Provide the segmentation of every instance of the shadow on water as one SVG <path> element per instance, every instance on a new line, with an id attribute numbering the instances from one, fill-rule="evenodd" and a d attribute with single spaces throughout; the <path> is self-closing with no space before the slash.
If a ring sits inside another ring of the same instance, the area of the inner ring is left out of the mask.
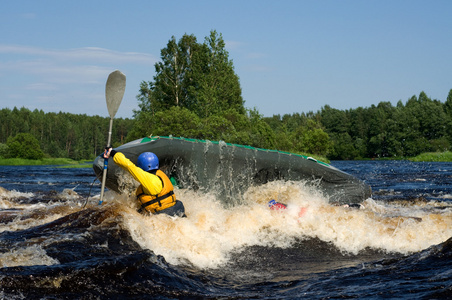
<path id="1" fill-rule="evenodd" d="M 315 274 L 321 273 L 343 268 L 353 267 L 364 263 L 391 257 L 399 257 L 400 255 L 393 254 L 393 255 L 380 251 L 369 249 L 362 251 L 358 254 L 345 253 L 336 248 L 333 244 L 319 240 L 318 238 L 310 238 L 303 240 L 297 240 L 291 247 L 287 248 L 257 246 L 247 247 L 232 255 L 231 264 L 227 267 L 228 275 L 228 280 L 233 281 L 237 279 L 240 273 L 239 282 L 257 283 L 263 279 L 276 282 L 304 279 L 309 279 Z"/>

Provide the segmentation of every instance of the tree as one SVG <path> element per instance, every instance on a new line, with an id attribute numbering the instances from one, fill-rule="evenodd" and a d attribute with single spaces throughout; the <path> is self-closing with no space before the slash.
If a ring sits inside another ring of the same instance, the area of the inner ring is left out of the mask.
<path id="1" fill-rule="evenodd" d="M 107 130 L 109 122 L 109 118 L 96 116 L 91 117 L 84 115 L 78 115 L 67 113 L 45 113 L 41 110 L 37 110 L 31 111 L 25 108 L 18 109 L 14 108 L 13 110 L 5 109 L 0 110 L 0 143 L 6 144 L 9 139 L 14 137 L 19 133 L 26 133 L 31 135 L 37 139 L 42 152 L 52 157 L 66 157 L 77 160 L 82 159 L 91 159 L 100 154 L 105 146 L 107 139 Z M 119 118 L 114 123 L 113 127 L 112 144 L 118 146 L 125 142 L 125 137 L 130 130 L 134 121 L 129 119 L 123 119 Z"/>
<path id="2" fill-rule="evenodd" d="M 352 137 L 346 132 L 344 133 L 339 133 L 341 134 L 336 133 L 337 136 L 333 137 L 334 142 L 334 146 L 332 150 L 329 154 L 330 159 L 339 159 L 350 160 L 355 158 L 359 156 L 355 147 L 354 146 Z"/>
<path id="3" fill-rule="evenodd" d="M 327 155 L 331 149 L 332 145 L 328 134 L 321 128 L 321 124 L 317 122 L 311 118 L 306 118 L 297 128 L 291 135 L 291 139 L 293 142 L 293 147 L 292 151 L 299 152 L 309 153 L 321 155 Z"/>
<path id="4" fill-rule="evenodd" d="M 134 111 L 134 115 L 136 122 L 127 139 L 128 140 L 152 134 L 165 135 L 173 135 L 206 139 L 224 139 L 229 142 L 246 140 L 251 142 L 255 138 L 259 139 L 263 136 L 255 132 L 251 133 L 249 125 L 253 118 L 247 117 L 243 102 L 239 80 L 234 71 L 233 65 L 225 48 L 225 43 L 221 35 L 215 31 L 211 31 L 209 36 L 205 38 L 204 44 L 198 43 L 195 36 L 185 34 L 179 41 L 173 36 L 161 53 L 161 62 L 156 63 L 154 81 L 142 82 L 140 86 L 140 92 L 138 96 L 140 110 Z M 234 122 L 240 120 L 239 124 Z"/>
<path id="5" fill-rule="evenodd" d="M 452 143 L 452 88 L 449 92 L 447 99 L 444 106 L 445 112 L 447 116 L 446 123 L 446 130 L 448 138 L 449 138 L 449 142 Z"/>
<path id="6" fill-rule="evenodd" d="M 322 123 L 325 127 L 328 133 L 344 133 L 348 131 L 350 127 L 349 124 L 349 120 L 345 111 L 339 111 L 341 110 L 331 108 L 328 104 L 322 108 L 320 114 Z"/>
<path id="7" fill-rule="evenodd" d="M 445 104 L 445 110 L 448 115 L 449 113 L 449 116 L 452 116 L 452 89 L 451 89 L 448 94 Z"/>
<path id="8" fill-rule="evenodd" d="M 229 55 L 225 48 L 225 43 L 221 35 L 215 31 L 211 31 L 210 35 L 206 38 L 204 44 L 199 47 L 197 52 L 193 56 L 193 60 L 191 69 L 192 73 L 193 82 L 190 86 L 190 92 L 193 96 L 193 110 L 201 117 L 208 117 L 215 114 L 219 114 L 231 108 L 242 114 L 246 113 L 243 105 L 244 103 L 241 94 L 241 89 L 238 76 L 235 74 L 232 61 L 229 59 Z"/>
<path id="9" fill-rule="evenodd" d="M 275 134 L 267 123 L 263 119 L 262 115 L 260 115 L 257 109 L 253 109 L 248 111 L 248 116 L 250 123 L 249 131 L 250 139 L 248 144 L 251 146 L 269 149 L 275 149 L 276 142 L 276 138 Z"/>
<path id="10" fill-rule="evenodd" d="M 7 142 L 8 150 L 8 156 L 12 158 L 36 159 L 41 159 L 45 156 L 40 147 L 38 140 L 32 135 L 28 133 L 20 133 L 13 137 L 9 138 Z"/>
<path id="11" fill-rule="evenodd" d="M 135 111 L 135 117 L 139 119 L 141 114 L 154 114 L 159 111 L 167 110 L 174 106 L 187 108 L 202 118 L 221 113 L 231 108 L 240 113 L 245 114 L 241 93 L 241 89 L 238 76 L 234 72 L 233 65 L 225 48 L 225 43 L 221 34 L 212 31 L 203 44 L 198 43 L 195 36 L 186 34 L 177 42 L 174 36 L 168 41 L 167 47 L 161 50 L 161 61 L 155 64 L 155 72 L 154 81 L 142 82 L 140 86 L 140 92 L 138 96 L 140 111 Z"/>
<path id="12" fill-rule="evenodd" d="M 321 155 L 327 155 L 332 145 L 329 137 L 327 133 L 320 128 L 314 128 L 316 129 L 306 131 L 304 135 L 305 147 L 305 152 L 309 153 Z"/>
<path id="13" fill-rule="evenodd" d="M 200 138 L 199 130 L 200 126 L 200 121 L 198 117 L 192 112 L 185 108 L 177 107 L 171 107 L 169 110 L 157 112 L 152 120 L 150 120 L 148 130 L 146 135 L 163 135 L 167 136 L 172 135 L 176 137 L 185 137 Z"/>
<path id="14" fill-rule="evenodd" d="M 232 122 L 227 119 L 221 115 L 213 115 L 204 119 L 202 123 L 202 133 L 203 139 L 211 140 L 215 141 L 216 140 L 221 140 L 231 142 L 233 138 L 236 134 L 236 130 Z"/>
<path id="15" fill-rule="evenodd" d="M 200 47 L 194 35 L 187 35 L 185 34 L 178 43 L 173 35 L 165 47 L 161 51 L 161 61 L 155 64 L 155 72 L 154 81 L 143 81 L 140 85 L 140 92 L 138 96 L 140 111 L 134 111 L 135 118 L 141 118 L 140 114 L 149 114 L 153 115 L 160 111 L 166 110 L 174 106 L 179 106 L 188 108 L 192 107 L 192 100 L 189 94 L 190 86 L 197 83 L 193 79 L 191 68 L 193 56 Z"/>
<path id="16" fill-rule="evenodd" d="M 8 155 L 8 146 L 6 144 L 0 143 L 0 158 L 6 158 Z"/>
<path id="17" fill-rule="evenodd" d="M 161 62 L 155 63 L 155 70 L 156 74 L 154 83 L 149 83 L 149 88 L 152 92 L 151 99 L 151 107 L 156 111 L 167 109 L 173 106 L 178 106 L 190 108 L 189 86 L 193 84 L 193 78 L 190 77 L 193 56 L 200 47 L 197 43 L 195 35 L 187 35 L 185 34 L 178 43 L 173 35 L 165 48 L 161 50 Z"/>

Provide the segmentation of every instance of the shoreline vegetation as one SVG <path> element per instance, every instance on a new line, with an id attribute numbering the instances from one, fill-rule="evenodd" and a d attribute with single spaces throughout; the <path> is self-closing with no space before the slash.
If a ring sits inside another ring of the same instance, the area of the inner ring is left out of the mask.
<path id="1" fill-rule="evenodd" d="M 46 158 L 35 160 L 31 159 L 13 158 L 0 158 L 0 166 L 18 166 L 37 165 L 56 166 L 64 168 L 91 168 L 93 161 L 91 160 L 82 160 L 78 161 L 67 158 Z M 452 152 L 447 151 L 445 152 L 431 152 L 423 153 L 417 156 L 409 158 L 396 157 L 390 158 L 376 158 L 373 160 L 406 160 L 414 162 L 452 162 Z M 325 162 L 330 163 L 330 161 L 323 157 L 315 156 L 311 156 L 317 159 Z M 362 159 L 365 160 L 370 160 L 368 159 Z"/>
<path id="2" fill-rule="evenodd" d="M 67 158 L 46 158 L 34 160 L 33 159 L 13 158 L 0 158 L 0 166 L 35 166 L 39 165 L 52 166 L 56 166 L 66 168 L 91 168 L 93 161 L 91 160 L 83 160 L 77 161 Z"/>
<path id="3" fill-rule="evenodd" d="M 431 152 L 423 153 L 415 157 L 409 159 L 410 161 L 419 162 L 423 162 L 421 161 L 428 162 L 451 162 L 452 160 L 452 152 L 448 151 L 444 152 Z"/>

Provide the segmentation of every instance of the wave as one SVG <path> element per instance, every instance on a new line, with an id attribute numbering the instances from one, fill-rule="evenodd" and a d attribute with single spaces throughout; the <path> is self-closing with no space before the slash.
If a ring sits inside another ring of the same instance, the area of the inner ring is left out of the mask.
<path id="1" fill-rule="evenodd" d="M 132 238 L 144 249 L 148 249 L 159 255 L 163 255 L 172 264 L 192 264 L 199 268 L 219 268 L 230 262 L 231 254 L 244 247 L 257 246 L 284 249 L 290 248 L 300 240 L 317 239 L 334 247 L 344 254 L 357 255 L 368 248 L 391 253 L 409 254 L 443 242 L 452 236 L 452 206 L 446 208 L 436 209 L 435 202 L 427 203 L 414 203 L 408 206 L 389 204 L 368 199 L 363 204 L 362 209 L 357 209 L 329 204 L 327 199 L 300 182 L 272 182 L 258 188 L 248 190 L 245 195 L 246 203 L 235 207 L 226 207 L 212 195 L 180 190 L 178 192 L 179 198 L 184 201 L 188 218 L 182 219 L 160 215 L 149 217 L 135 213 L 132 207 L 124 221 L 124 226 L 130 233 Z M 270 211 L 265 203 L 274 198 L 287 204 L 287 211 Z M 126 201 L 133 202 L 133 198 Z M 304 253 L 310 252 L 305 249 Z"/>
<path id="2" fill-rule="evenodd" d="M 361 209 L 330 205 L 328 199 L 311 187 L 301 182 L 283 182 L 275 181 L 256 188 L 250 188 L 244 195 L 245 203 L 237 206 L 227 207 L 213 195 L 184 189 L 177 190 L 178 198 L 184 202 L 188 218 L 174 218 L 163 214 L 150 216 L 138 214 L 134 197 L 107 192 L 104 206 L 100 207 L 93 201 L 89 206 L 91 210 L 115 215 L 116 222 L 101 225 L 104 227 L 117 226 L 128 233 L 133 243 L 137 243 L 141 248 L 163 256 L 170 263 L 176 265 L 191 265 L 203 269 L 222 267 L 230 262 L 234 254 L 246 248 L 257 246 L 266 248 L 289 249 L 301 241 L 318 240 L 336 249 L 344 255 L 357 255 L 369 249 L 389 253 L 410 254 L 443 242 L 452 236 L 452 205 L 434 202 L 379 202 L 369 198 L 363 202 Z M 68 189 L 52 197 L 47 196 L 47 203 L 31 204 L 16 201 L 13 197 L 2 200 L 8 202 L 7 208 L 0 212 L 1 232 L 14 232 L 33 231 L 39 237 L 39 228 L 61 220 L 72 214 L 80 213 L 82 200 L 72 189 Z M 272 199 L 287 204 L 287 209 L 283 211 L 270 210 L 266 204 Z M 66 225 L 69 232 L 80 227 L 86 229 L 80 220 Z M 310 255 L 309 248 L 304 247 L 303 253 Z M 57 234 L 57 228 L 51 228 L 51 234 Z M 317 251 L 315 246 L 311 252 Z"/>
<path id="3" fill-rule="evenodd" d="M 433 275 L 427 263 L 444 264 L 439 258 L 451 256 L 451 205 L 431 201 L 402 201 L 388 203 L 367 199 L 359 209 L 329 204 L 326 198 L 301 182 L 272 182 L 257 188 L 251 188 L 245 194 L 245 202 L 237 206 L 227 207 L 213 195 L 189 190 L 177 190 L 177 196 L 185 203 L 187 218 L 177 218 L 164 215 L 147 216 L 138 214 L 134 197 L 107 192 L 102 207 L 92 200 L 84 210 L 84 200 L 73 191 L 68 190 L 55 194 L 40 195 L 41 206 L 35 206 L 33 197 L 27 199 L 12 197 L 3 200 L 10 202 L 11 208 L 0 210 L 0 222 L 4 230 L 0 232 L 0 295 L 7 297 L 23 292 L 24 298 L 45 294 L 59 295 L 64 298 L 92 295 L 101 297 L 136 294 L 173 298 L 184 297 L 222 297 L 234 295 L 249 298 L 272 294 L 276 288 L 281 291 L 277 296 L 320 295 L 327 285 L 345 286 L 345 281 L 349 280 L 357 283 L 385 281 L 396 278 L 400 269 L 407 276 L 415 269 L 437 281 L 445 280 L 449 273 L 445 267 Z M 287 209 L 280 211 L 270 210 L 267 205 L 270 198 L 287 204 Z M 376 287 L 370 284 L 360 289 L 363 295 L 375 293 Z M 328 279 L 314 280 L 318 275 Z M 282 289 L 281 284 L 293 287 Z M 258 282 L 259 292 L 254 288 Z"/>

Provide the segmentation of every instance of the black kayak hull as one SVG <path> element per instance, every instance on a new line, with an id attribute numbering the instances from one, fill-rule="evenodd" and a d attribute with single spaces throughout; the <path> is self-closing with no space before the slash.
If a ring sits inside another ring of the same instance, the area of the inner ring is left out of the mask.
<path id="1" fill-rule="evenodd" d="M 363 181 L 330 165 L 305 156 L 279 151 L 262 149 L 222 142 L 214 142 L 194 139 L 163 137 L 152 137 L 139 139 L 116 148 L 117 151 L 124 153 L 134 164 L 140 154 L 147 151 L 155 153 L 159 157 L 160 167 L 167 175 L 175 178 L 180 188 L 188 188 L 215 193 L 221 200 L 233 205 L 241 202 L 243 193 L 251 186 L 264 184 L 270 181 L 279 180 L 305 181 L 315 185 L 328 197 L 330 202 L 339 203 L 359 203 L 371 196 L 371 188 Z M 121 179 L 126 173 L 110 159 L 107 172 L 106 187 L 119 193 L 124 192 L 128 187 L 121 183 Z M 100 156 L 94 161 L 93 168 L 96 176 L 101 180 L 105 160 Z"/>

